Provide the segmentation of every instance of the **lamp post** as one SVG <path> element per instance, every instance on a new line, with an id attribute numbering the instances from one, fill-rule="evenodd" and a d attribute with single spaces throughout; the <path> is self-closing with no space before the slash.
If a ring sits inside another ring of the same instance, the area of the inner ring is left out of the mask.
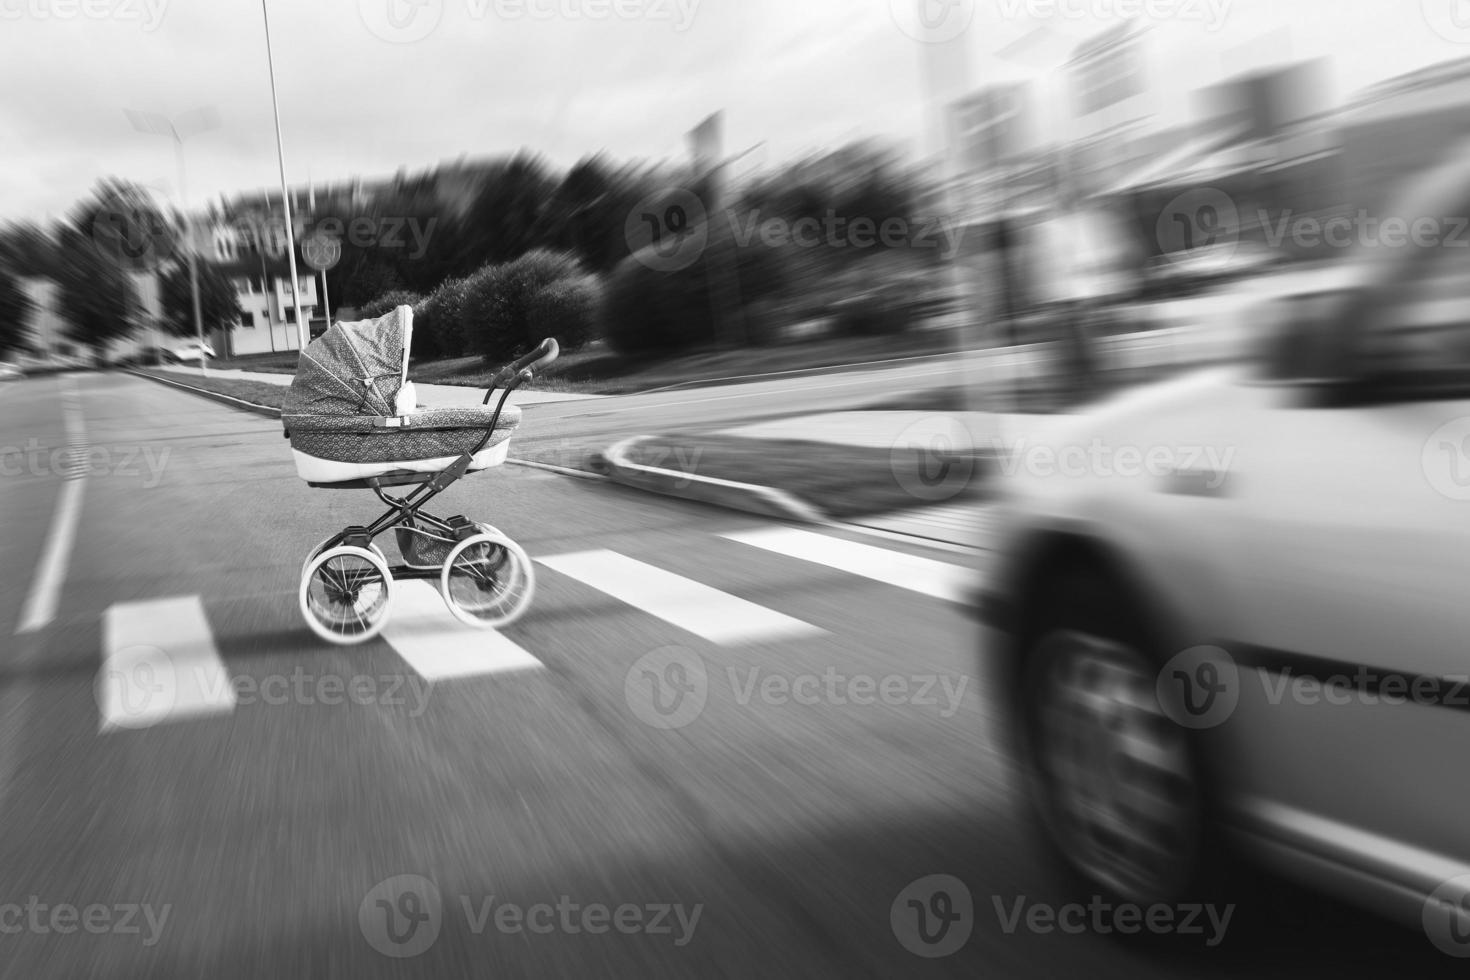
<path id="1" fill-rule="evenodd" d="M 261 0 L 262 11 L 264 23 L 267 54 L 282 190 L 292 299 L 297 325 L 299 349 L 304 350 L 308 343 L 308 330 L 303 321 L 295 253 L 294 230 L 291 209 L 289 188 L 287 183 L 285 159 L 271 43 L 267 0 Z"/>
<path id="2" fill-rule="evenodd" d="M 134 128 L 140 132 L 171 137 L 174 143 L 178 173 L 179 208 L 184 221 L 186 250 L 190 279 L 193 321 L 199 346 L 201 373 L 205 373 L 204 336 L 200 293 L 198 279 L 197 252 L 192 218 L 189 212 L 184 147 L 184 139 L 219 127 L 218 112 L 212 107 L 202 107 L 186 113 L 174 120 L 157 113 L 126 110 L 126 114 Z"/>

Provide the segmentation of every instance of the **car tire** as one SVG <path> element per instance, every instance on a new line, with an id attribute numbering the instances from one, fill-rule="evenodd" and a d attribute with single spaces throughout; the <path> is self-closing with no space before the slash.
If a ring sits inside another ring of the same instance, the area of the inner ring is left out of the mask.
<path id="1" fill-rule="evenodd" d="M 1198 734 L 1172 722 L 1158 705 L 1156 679 L 1165 659 L 1138 600 L 1100 569 L 1081 565 L 1061 572 L 1042 585 L 1048 595 L 1022 639 L 1020 745 L 1026 788 L 1046 851 L 1081 895 L 1142 906 L 1217 901 L 1233 893 L 1237 882 L 1211 817 L 1210 783 Z M 1151 938 L 1145 929 L 1137 938 Z"/>

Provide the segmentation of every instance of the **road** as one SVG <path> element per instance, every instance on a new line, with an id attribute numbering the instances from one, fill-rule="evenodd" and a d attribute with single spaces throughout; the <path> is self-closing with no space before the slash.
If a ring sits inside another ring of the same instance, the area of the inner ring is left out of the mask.
<path id="1" fill-rule="evenodd" d="M 996 906 L 1064 901 L 1035 852 L 1009 769 L 987 737 L 990 695 L 972 680 L 982 638 L 954 599 L 973 574 L 952 554 L 831 529 L 814 533 L 522 466 L 476 475 L 450 490 L 445 509 L 492 522 L 521 541 L 538 563 L 538 596 L 528 616 L 500 634 L 460 628 L 424 589 L 400 593 L 401 628 L 358 648 L 327 647 L 303 626 L 295 595 L 305 551 L 329 532 L 375 515 L 370 493 L 310 489 L 297 480 L 277 424 L 133 376 L 80 374 L 27 380 L 0 389 L 4 585 L 0 595 L 0 827 L 0 977 L 795 976 L 1117 977 L 1358 975 L 1359 969 L 1423 974 L 1446 963 L 1421 938 L 1313 898 L 1274 906 L 1294 927 L 1254 926 L 1246 914 L 1218 949 L 1150 958 L 1107 937 L 1008 930 Z M 936 873 L 964 882 L 974 912 L 955 920 L 955 951 L 930 959 L 901 892 Z"/>

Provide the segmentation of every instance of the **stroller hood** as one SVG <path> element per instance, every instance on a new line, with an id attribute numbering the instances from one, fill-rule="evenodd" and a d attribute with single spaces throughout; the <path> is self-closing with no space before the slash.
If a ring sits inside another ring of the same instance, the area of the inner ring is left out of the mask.
<path id="1" fill-rule="evenodd" d="M 283 415 L 351 416 L 355 415 L 394 416 L 396 395 L 406 382 L 412 331 L 412 307 L 404 305 L 375 320 L 333 324 L 303 351 L 282 411 Z"/>

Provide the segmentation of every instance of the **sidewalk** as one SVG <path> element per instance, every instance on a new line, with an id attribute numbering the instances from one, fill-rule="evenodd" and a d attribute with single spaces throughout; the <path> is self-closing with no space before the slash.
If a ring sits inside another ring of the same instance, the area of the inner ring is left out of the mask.
<path id="1" fill-rule="evenodd" d="M 436 407 L 458 407 L 481 404 L 485 394 L 485 390 L 461 386 L 414 383 L 419 403 Z M 602 398 L 607 396 L 599 395 L 528 390 L 518 390 L 511 395 L 510 403 L 522 406 Z M 277 373 L 211 369 L 207 372 L 209 377 L 253 381 L 285 387 L 291 383 L 293 376 Z M 182 382 L 200 376 L 198 367 L 170 366 L 148 367 L 148 369 L 177 375 Z"/>

